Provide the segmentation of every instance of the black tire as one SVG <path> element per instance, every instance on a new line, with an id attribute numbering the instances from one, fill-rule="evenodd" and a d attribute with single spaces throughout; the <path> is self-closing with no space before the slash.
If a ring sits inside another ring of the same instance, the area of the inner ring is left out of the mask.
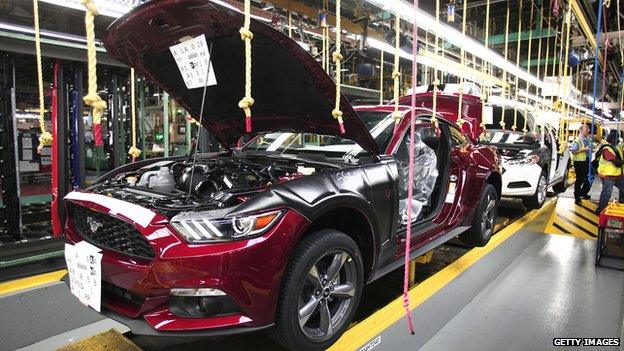
<path id="1" fill-rule="evenodd" d="M 535 194 L 529 197 L 522 198 L 523 205 L 529 210 L 538 209 L 542 207 L 545 202 L 547 197 L 548 185 L 548 177 L 546 171 L 542 171 L 538 183 Z"/>
<path id="2" fill-rule="evenodd" d="M 555 194 L 559 194 L 565 192 L 569 186 L 570 185 L 569 180 L 569 173 L 570 167 L 569 162 L 567 166 L 566 166 L 564 175 L 562 181 L 554 185 L 553 184 L 553 189 L 555 193 Z"/>
<path id="3" fill-rule="evenodd" d="M 292 255 L 283 277 L 277 309 L 275 326 L 269 335 L 277 342 L 290 350 L 325 350 L 337 340 L 344 332 L 353 318 L 360 300 L 363 284 L 363 265 L 360 251 L 353 239 L 338 230 L 327 229 L 311 233 L 299 243 Z M 333 287 L 346 287 L 350 279 L 354 279 L 349 288 L 342 293 L 334 291 L 330 282 L 325 281 L 332 263 L 342 261 Z M 312 309 L 307 318 L 300 316 L 305 307 L 313 305 L 308 310 Z M 329 315 L 329 323 L 324 323 L 327 328 L 323 328 L 323 317 Z M 343 297 L 331 297 L 339 293 Z M 314 275 L 320 279 L 313 279 Z"/>
<path id="4" fill-rule="evenodd" d="M 460 240 L 465 244 L 472 246 L 484 246 L 487 244 L 494 232 L 494 227 L 496 223 L 496 218 L 499 200 L 497 192 L 493 185 L 489 184 L 485 184 L 473 219 L 471 228 L 459 236 Z"/>

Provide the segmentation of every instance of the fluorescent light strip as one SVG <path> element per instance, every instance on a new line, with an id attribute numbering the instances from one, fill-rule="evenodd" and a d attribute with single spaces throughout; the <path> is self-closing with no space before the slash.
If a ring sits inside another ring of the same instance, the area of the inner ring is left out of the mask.
<path id="1" fill-rule="evenodd" d="M 86 38 L 70 34 L 59 32 L 50 31 L 44 30 L 40 30 L 40 36 L 45 37 L 61 39 L 83 43 L 87 42 Z M 0 22 L 0 29 L 12 31 L 20 33 L 35 34 L 35 30 L 31 27 L 23 26 L 4 22 Z M 96 45 L 102 45 L 100 40 L 96 39 Z"/>
<path id="2" fill-rule="evenodd" d="M 517 108 L 519 110 L 523 110 L 534 111 L 535 107 L 531 105 L 517 101 L 505 98 L 498 96 L 490 96 L 488 103 L 492 105 L 500 106 L 504 106 L 513 108 Z"/>
<path id="3" fill-rule="evenodd" d="M 465 78 L 470 81 L 479 82 L 487 86 L 501 85 L 505 83 L 499 79 L 472 68 L 465 67 L 458 63 L 449 59 L 443 58 L 431 52 L 423 52 L 417 56 L 417 63 L 446 72 L 452 75 Z M 394 55 L 395 49 L 394 47 L 387 43 L 374 38 L 368 37 L 368 45 L 371 47 Z M 402 50 L 399 50 L 399 56 L 410 61 L 413 61 L 413 55 Z"/>
<path id="4" fill-rule="evenodd" d="M 467 52 L 488 62 L 495 66 L 500 68 L 513 76 L 516 76 L 525 81 L 540 88 L 542 87 L 542 81 L 537 77 L 531 74 L 512 63 L 504 59 L 501 55 L 490 49 L 483 44 L 463 34 L 459 31 L 441 22 L 436 21 L 435 18 L 419 9 L 415 16 L 413 5 L 403 1 L 398 2 L 385 0 L 365 0 L 387 11 L 400 14 L 401 18 L 410 23 L 416 23 L 418 27 L 430 32 L 435 33 L 441 38 L 459 48 L 463 48 Z"/>
<path id="5" fill-rule="evenodd" d="M 96 6 L 100 15 L 117 18 L 121 17 L 123 15 L 133 8 L 130 6 L 126 6 L 120 3 L 113 3 L 109 1 L 103 0 L 93 0 Z M 76 10 L 82 11 L 86 10 L 85 6 L 78 0 L 39 0 L 39 1 Z"/>

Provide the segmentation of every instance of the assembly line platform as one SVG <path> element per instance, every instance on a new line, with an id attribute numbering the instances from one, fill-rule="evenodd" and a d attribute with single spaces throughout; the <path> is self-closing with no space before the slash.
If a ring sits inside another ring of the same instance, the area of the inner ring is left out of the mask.
<path id="1" fill-rule="evenodd" d="M 542 209 L 531 212 L 501 228 L 486 247 L 469 249 L 450 244 L 435 250 L 432 262 L 417 265 L 417 283 L 410 291 L 410 306 L 416 330 L 414 335 L 409 334 L 401 296 L 401 269 L 365 289 L 356 321 L 330 350 L 454 350 L 508 350 L 553 349 L 553 337 L 597 337 L 620 338 L 622 333 L 624 282 L 624 272 L 594 267 L 596 222 L 595 203 L 584 201 L 580 209 L 571 198 L 560 197 L 549 200 Z M 120 334 L 127 332 L 127 328 L 84 307 L 72 297 L 64 283 L 57 281 L 64 272 L 59 272 L 0 284 L 0 314 L 12 322 L 4 322 L 0 349 L 45 350 L 61 348 L 66 351 L 112 349 L 124 349 L 149 350 L 241 349 L 268 350 L 280 349 L 265 334 L 259 334 L 209 339 L 179 340 L 146 338 Z"/>

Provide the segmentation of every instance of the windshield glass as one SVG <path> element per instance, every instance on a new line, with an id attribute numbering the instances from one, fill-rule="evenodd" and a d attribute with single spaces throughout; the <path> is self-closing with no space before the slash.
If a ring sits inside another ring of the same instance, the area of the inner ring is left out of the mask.
<path id="1" fill-rule="evenodd" d="M 243 147 L 242 151 L 261 151 L 285 153 L 314 152 L 318 152 L 335 157 L 349 156 L 353 157 L 361 154 L 365 152 L 358 144 L 350 140 L 337 137 L 307 133 L 277 132 L 279 133 L 266 133 L 258 135 L 253 140 Z M 379 148 L 383 152 L 386 148 L 392 136 L 394 128 L 394 120 L 391 113 L 375 111 L 360 111 L 358 114 L 366 127 L 373 137 Z"/>
<path id="2" fill-rule="evenodd" d="M 492 144 L 515 145 L 519 145 L 526 146 L 535 147 L 539 145 L 539 141 L 534 133 L 528 132 L 530 133 L 517 132 L 504 130 L 487 130 L 483 135 L 481 139 L 482 143 Z"/>

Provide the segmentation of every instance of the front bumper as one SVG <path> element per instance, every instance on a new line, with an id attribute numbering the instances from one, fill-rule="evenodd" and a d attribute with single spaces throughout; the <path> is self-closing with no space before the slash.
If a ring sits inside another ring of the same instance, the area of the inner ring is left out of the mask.
<path id="1" fill-rule="evenodd" d="M 518 197 L 531 196 L 536 193 L 539 178 L 542 172 L 542 168 L 538 164 L 524 165 L 509 165 L 506 161 L 503 164 L 504 171 L 502 175 L 502 197 Z"/>
<path id="2" fill-rule="evenodd" d="M 145 228 L 132 218 L 132 214 L 107 208 L 94 197 L 93 201 L 83 200 L 73 202 L 133 224 L 149 242 L 156 254 L 152 262 L 102 248 L 102 281 L 123 293 L 113 295 L 102 289 L 102 313 L 127 325 L 137 334 L 161 335 L 170 333 L 180 336 L 189 333 L 193 335 L 218 335 L 255 331 L 270 327 L 274 320 L 282 275 L 292 249 L 309 222 L 295 211 L 288 210 L 272 228 L 262 236 L 246 240 L 209 244 L 190 244 L 178 237 L 163 217 L 155 216 Z M 226 293 L 240 309 L 237 313 L 204 318 L 184 318 L 177 316 L 169 309 L 170 297 L 169 293 L 171 288 L 209 288 L 218 289 Z M 70 243 L 75 243 L 84 239 L 72 223 L 71 214 L 65 229 L 66 240 Z"/>
<path id="3" fill-rule="evenodd" d="M 131 318 L 112 311 L 106 308 L 102 308 L 101 314 L 122 324 L 128 327 L 133 334 L 138 335 L 152 336 L 171 337 L 212 337 L 252 333 L 267 330 L 273 327 L 273 323 L 265 326 L 255 327 L 237 327 L 218 329 L 213 329 L 190 331 L 185 332 L 181 331 L 170 332 L 157 330 L 144 319 L 138 318 Z M 65 282 L 70 289 L 69 274 L 66 274 L 61 280 Z"/>

